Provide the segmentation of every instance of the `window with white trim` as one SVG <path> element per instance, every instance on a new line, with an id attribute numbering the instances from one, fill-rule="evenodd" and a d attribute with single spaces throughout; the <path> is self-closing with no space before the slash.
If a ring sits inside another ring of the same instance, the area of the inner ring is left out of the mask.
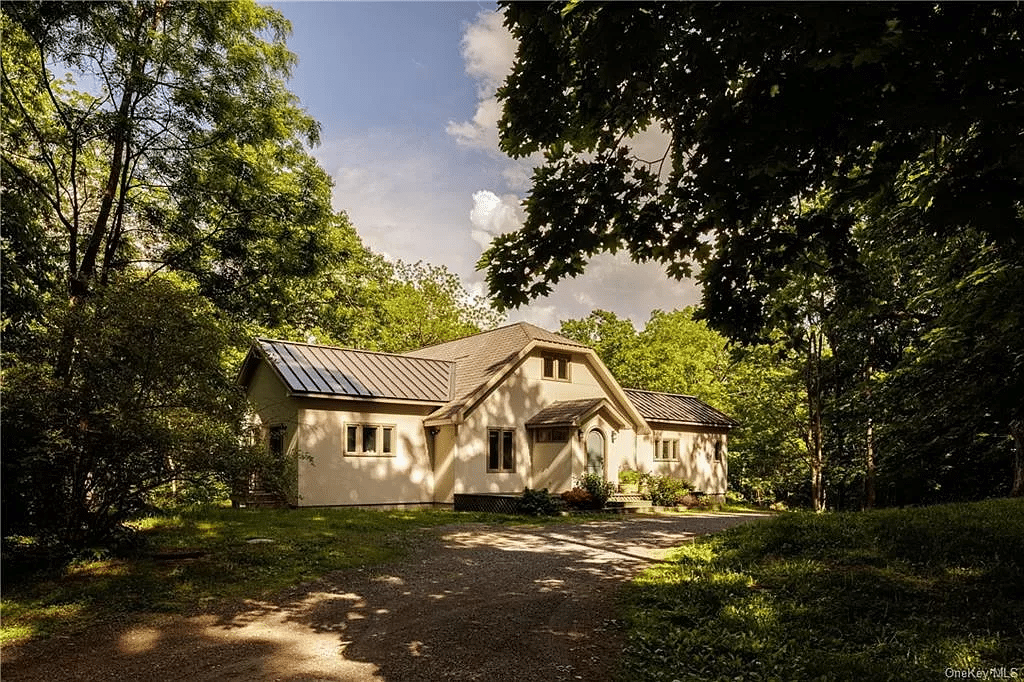
<path id="1" fill-rule="evenodd" d="M 346 456 L 395 456 L 395 425 L 366 424 L 348 423 L 345 427 L 345 438 L 344 451 Z"/>
<path id="2" fill-rule="evenodd" d="M 487 473 L 510 473 L 515 471 L 515 449 L 514 445 L 515 435 L 514 429 L 494 428 L 489 428 L 487 432 Z"/>
<path id="3" fill-rule="evenodd" d="M 721 462 L 723 458 L 724 448 L 724 444 L 722 439 L 716 439 L 714 446 L 714 462 Z"/>
<path id="4" fill-rule="evenodd" d="M 569 356 L 554 354 L 545 354 L 542 356 L 543 362 L 543 377 L 546 379 L 552 379 L 562 381 L 570 381 L 570 376 L 569 372 L 570 360 Z"/>
<path id="5" fill-rule="evenodd" d="M 679 458 L 679 439 L 655 439 L 654 458 L 657 461 L 677 461 Z"/>

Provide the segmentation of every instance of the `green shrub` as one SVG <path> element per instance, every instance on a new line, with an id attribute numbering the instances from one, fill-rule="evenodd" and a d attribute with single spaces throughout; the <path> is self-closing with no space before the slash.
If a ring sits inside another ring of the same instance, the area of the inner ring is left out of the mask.
<path id="1" fill-rule="evenodd" d="M 605 481 L 602 476 L 592 473 L 587 473 L 580 477 L 576 486 L 585 490 L 591 495 L 597 508 L 603 508 L 606 502 L 615 491 L 615 484 Z"/>
<path id="2" fill-rule="evenodd" d="M 675 506 L 681 503 L 683 497 L 692 492 L 692 486 L 687 482 L 667 476 L 661 476 L 649 474 L 643 474 L 643 484 L 646 489 L 646 495 L 655 506 Z"/>
<path id="3" fill-rule="evenodd" d="M 557 514 L 559 510 L 558 498 L 550 494 L 547 488 L 539 490 L 534 490 L 525 487 L 519 502 L 518 513 L 534 516 L 552 516 Z"/>
<path id="4" fill-rule="evenodd" d="M 619 472 L 619 484 L 629 485 L 638 484 L 641 482 L 642 476 L 641 472 L 633 470 L 625 469 Z"/>

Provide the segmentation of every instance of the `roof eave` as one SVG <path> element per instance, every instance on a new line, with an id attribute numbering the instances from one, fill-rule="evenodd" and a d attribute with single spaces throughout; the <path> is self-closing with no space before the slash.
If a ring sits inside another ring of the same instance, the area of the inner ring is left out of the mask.
<path id="1" fill-rule="evenodd" d="M 422 400 L 381 396 L 371 396 L 345 395 L 309 392 L 304 392 L 288 391 L 289 397 L 300 398 L 334 400 L 356 402 L 370 402 L 396 404 L 409 404 L 438 407 L 444 405 L 446 401 L 432 400 Z"/>

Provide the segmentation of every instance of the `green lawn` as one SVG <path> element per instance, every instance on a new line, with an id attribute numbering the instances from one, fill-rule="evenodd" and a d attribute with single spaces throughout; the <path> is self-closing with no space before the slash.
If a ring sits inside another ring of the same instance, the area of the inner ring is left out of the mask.
<path id="1" fill-rule="evenodd" d="M 445 511 L 378 511 L 330 509 L 272 510 L 235 510 L 223 508 L 147 519 L 138 523 L 146 546 L 136 556 L 77 562 L 58 571 L 15 579 L 5 576 L 0 643 L 6 644 L 60 632 L 64 634 L 81 631 L 98 622 L 134 614 L 160 612 L 180 613 L 210 607 L 226 601 L 266 597 L 276 591 L 330 572 L 396 560 L 423 537 L 422 529 L 449 523 L 480 522 L 539 523 L 547 520 Z M 176 553 L 201 554 L 194 558 L 173 558 Z M 271 543 L 248 543 L 255 537 L 270 539 Z"/>
<path id="2" fill-rule="evenodd" d="M 1024 679 L 1024 500 L 994 500 L 979 503 L 948 505 L 917 509 L 817 515 L 798 513 L 734 529 L 677 550 L 668 561 L 643 573 L 630 587 L 627 597 L 629 643 L 623 664 L 625 680 L 792 680 L 949 679 L 970 670 L 1001 668 Z"/>

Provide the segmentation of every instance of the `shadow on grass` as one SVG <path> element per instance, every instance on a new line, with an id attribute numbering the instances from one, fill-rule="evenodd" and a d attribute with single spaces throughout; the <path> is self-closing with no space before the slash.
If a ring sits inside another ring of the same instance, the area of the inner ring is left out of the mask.
<path id="1" fill-rule="evenodd" d="M 678 544 L 698 522 L 708 531 L 725 526 L 727 520 L 651 519 L 518 528 L 453 526 L 442 529 L 432 542 L 415 542 L 401 564 L 349 568 L 260 599 L 238 602 L 188 618 L 158 618 L 107 624 L 63 645 L 54 639 L 25 645 L 4 661 L 4 679 L 70 679 L 81 677 L 132 679 L 175 678 L 212 679 L 433 680 L 447 676 L 459 679 L 605 679 L 622 646 L 613 596 L 658 551 Z"/>
<path id="2" fill-rule="evenodd" d="M 1011 668 L 1024 662 L 1024 500 L 1001 500 L 976 504 L 829 516 L 789 515 L 768 523 L 743 527 L 679 551 L 670 561 L 645 573 L 630 590 L 631 630 L 626 667 L 637 680 L 731 679 L 740 672 L 749 678 L 858 680 L 881 675 L 894 679 L 943 676 L 947 669 Z"/>

